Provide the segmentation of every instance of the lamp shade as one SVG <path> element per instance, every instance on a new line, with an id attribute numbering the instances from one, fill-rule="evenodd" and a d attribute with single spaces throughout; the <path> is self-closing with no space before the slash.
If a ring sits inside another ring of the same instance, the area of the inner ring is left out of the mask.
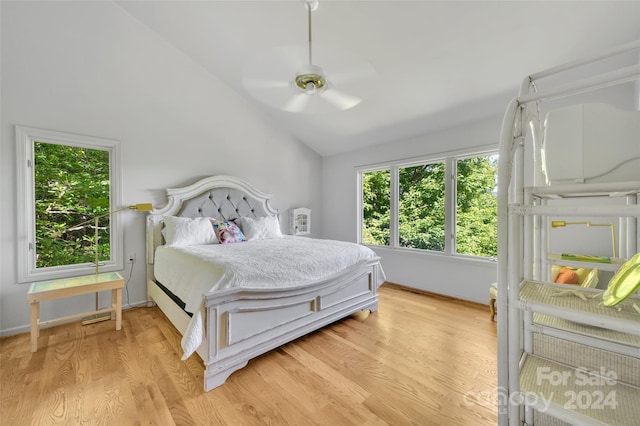
<path id="1" fill-rule="evenodd" d="M 153 209 L 153 207 L 151 203 L 140 203 L 142 204 L 137 204 L 127 207 L 130 209 L 134 209 L 138 211 L 152 211 Z"/>

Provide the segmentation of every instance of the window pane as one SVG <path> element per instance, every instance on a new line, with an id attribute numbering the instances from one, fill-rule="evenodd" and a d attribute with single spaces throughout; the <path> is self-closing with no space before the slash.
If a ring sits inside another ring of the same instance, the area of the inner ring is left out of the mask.
<path id="1" fill-rule="evenodd" d="M 36 260 L 36 268 L 40 268 L 93 262 L 95 255 L 95 225 L 91 219 L 98 215 L 108 213 L 110 206 L 110 183 L 109 152 L 105 150 L 93 149 L 40 142 L 34 142 L 34 165 Z M 98 228 L 99 261 L 111 259 L 109 216 L 99 219 Z M 76 226 L 86 221 L 91 221 L 85 225 Z"/>
<path id="2" fill-rule="evenodd" d="M 408 167 L 399 169 L 399 246 L 437 251 L 445 251 L 445 165 L 442 161 L 437 163 Z"/>
<path id="3" fill-rule="evenodd" d="M 486 155 L 457 161 L 456 211 L 456 253 L 488 257 L 497 257 L 497 200 L 496 196 L 498 155 Z"/>
<path id="4" fill-rule="evenodd" d="M 362 227 L 362 241 L 364 244 L 385 245 L 390 245 L 390 170 L 383 170 L 379 171 L 362 173 L 362 187 L 363 201 L 362 212 L 363 216 Z"/>

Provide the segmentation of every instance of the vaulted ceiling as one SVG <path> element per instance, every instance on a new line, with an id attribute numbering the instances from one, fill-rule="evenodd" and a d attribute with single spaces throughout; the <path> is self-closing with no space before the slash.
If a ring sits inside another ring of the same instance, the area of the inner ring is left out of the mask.
<path id="1" fill-rule="evenodd" d="M 307 62 L 308 29 L 306 7 L 301 0 L 275 1 L 118 1 L 121 7 L 263 111 L 283 130 L 290 133 L 322 155 L 329 155 L 402 139 L 501 114 L 510 98 L 515 97 L 523 76 L 640 38 L 640 1 L 369 1 L 321 0 L 318 9 L 312 15 L 313 63 L 323 67 L 329 79 L 336 77 L 330 90 L 362 99 L 358 105 L 342 111 L 327 103 L 309 113 L 284 111 L 266 103 L 254 94 L 265 96 L 272 104 L 283 105 L 282 90 L 294 91 L 293 87 L 259 88 L 247 81 L 261 79 L 267 82 L 292 80 L 296 69 Z"/>

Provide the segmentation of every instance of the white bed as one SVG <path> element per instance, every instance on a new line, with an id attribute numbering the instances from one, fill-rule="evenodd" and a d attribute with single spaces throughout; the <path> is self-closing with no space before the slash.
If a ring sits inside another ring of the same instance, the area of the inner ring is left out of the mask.
<path id="1" fill-rule="evenodd" d="M 226 176 L 213 176 L 201 180 L 187 187 L 167 190 L 168 202 L 165 207 L 152 211 L 147 220 L 147 251 L 148 299 L 156 304 L 183 335 L 184 359 L 196 351 L 205 364 L 204 385 L 206 392 L 223 384 L 231 373 L 246 365 L 248 360 L 301 336 L 360 310 L 377 310 L 377 288 L 385 280 L 378 257 L 366 247 L 350 243 L 287 236 L 253 240 L 231 244 L 212 244 L 165 247 L 162 232 L 164 216 L 210 217 L 222 220 L 233 220 L 241 217 L 260 218 L 277 215 L 269 202 L 270 196 L 237 178 Z M 158 285 L 157 280 L 186 303 L 184 310 Z M 323 254 L 331 255 L 322 261 Z M 185 310 L 194 314 L 191 318 Z"/>

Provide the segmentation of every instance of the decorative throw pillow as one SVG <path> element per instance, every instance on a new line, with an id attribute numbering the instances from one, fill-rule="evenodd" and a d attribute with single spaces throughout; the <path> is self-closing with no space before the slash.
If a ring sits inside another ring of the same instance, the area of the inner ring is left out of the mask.
<path id="1" fill-rule="evenodd" d="M 258 218 L 242 217 L 238 219 L 238 223 L 247 240 L 256 240 L 265 239 L 282 238 L 283 236 L 280 229 L 280 225 L 277 216 L 267 216 Z"/>
<path id="2" fill-rule="evenodd" d="M 211 219 L 211 224 L 217 237 L 221 244 L 236 243 L 245 241 L 245 237 L 243 233 L 237 225 L 232 221 L 223 221 Z"/>
<path id="3" fill-rule="evenodd" d="M 165 244 L 169 246 L 184 246 L 219 243 L 211 226 L 210 218 L 204 217 L 192 218 L 169 216 L 163 216 L 164 227 L 162 233 L 165 240 Z"/>
<path id="4" fill-rule="evenodd" d="M 571 269 L 566 267 L 562 267 L 559 272 L 557 277 L 555 280 L 556 283 L 571 284 L 578 284 L 578 276 L 575 271 Z"/>

